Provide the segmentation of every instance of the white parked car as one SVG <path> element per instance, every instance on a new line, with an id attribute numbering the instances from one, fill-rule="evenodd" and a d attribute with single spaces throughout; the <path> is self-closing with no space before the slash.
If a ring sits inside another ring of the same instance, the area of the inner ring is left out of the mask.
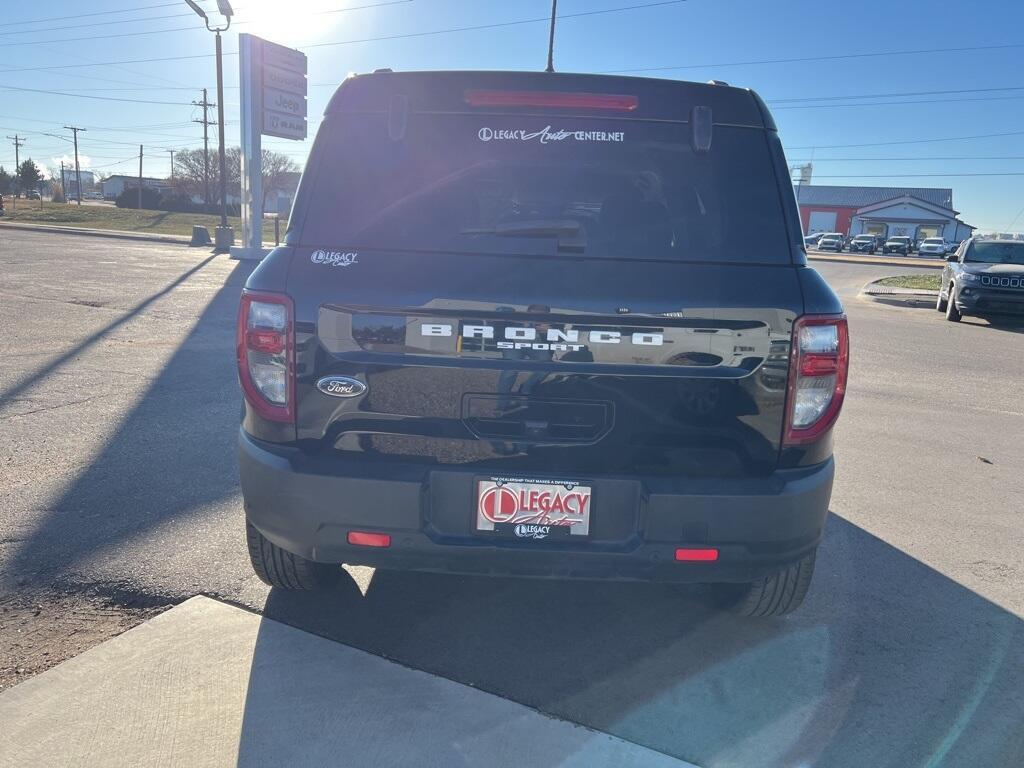
<path id="1" fill-rule="evenodd" d="M 927 238 L 921 242 L 918 248 L 918 254 L 921 256 L 944 256 L 947 252 L 947 246 L 943 238 Z"/>

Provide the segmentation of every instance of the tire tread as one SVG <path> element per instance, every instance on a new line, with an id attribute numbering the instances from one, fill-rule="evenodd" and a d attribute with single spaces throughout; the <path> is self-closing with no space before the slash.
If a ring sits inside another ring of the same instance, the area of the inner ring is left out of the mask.
<path id="1" fill-rule="evenodd" d="M 290 590 L 316 590 L 332 585 L 340 574 L 340 568 L 307 560 L 279 547 L 267 539 L 253 526 L 247 522 L 246 527 L 247 546 L 253 570 L 262 581 L 270 586 Z"/>
<path id="2" fill-rule="evenodd" d="M 809 589 L 814 568 L 816 552 L 812 552 L 779 572 L 768 576 L 760 580 L 743 586 L 738 592 L 734 592 L 734 601 L 731 606 L 732 611 L 740 615 L 755 617 L 780 616 L 792 612 L 803 602 Z"/>

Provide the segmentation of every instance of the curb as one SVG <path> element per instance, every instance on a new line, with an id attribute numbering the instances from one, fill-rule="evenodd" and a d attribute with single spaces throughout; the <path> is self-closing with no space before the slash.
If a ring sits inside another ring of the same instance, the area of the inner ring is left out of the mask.
<path id="1" fill-rule="evenodd" d="M 945 263 L 943 259 L 925 259 L 913 257 L 891 258 L 893 257 L 853 256 L 815 254 L 807 253 L 807 259 L 821 261 L 851 263 L 886 266 L 900 266 L 921 267 L 937 269 L 942 269 Z"/>
<path id="2" fill-rule="evenodd" d="M 67 227 L 52 225 L 30 224 L 0 221 L 0 228 L 53 233 L 100 237 L 180 245 L 189 245 L 191 237 L 165 234 L 145 234 L 116 230 L 105 230 L 89 228 Z"/>
<path id="3" fill-rule="evenodd" d="M 899 288 L 877 285 L 883 277 L 865 284 L 858 294 L 858 298 L 865 298 L 873 301 L 890 304 L 910 304 L 919 305 L 923 303 L 930 306 L 934 304 L 939 292 L 935 290 Z"/>

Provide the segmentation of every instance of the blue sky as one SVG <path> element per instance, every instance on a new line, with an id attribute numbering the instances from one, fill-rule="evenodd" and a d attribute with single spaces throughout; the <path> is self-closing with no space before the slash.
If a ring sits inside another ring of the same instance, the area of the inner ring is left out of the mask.
<path id="1" fill-rule="evenodd" d="M 555 69 L 582 72 L 649 69 L 644 75 L 704 81 L 713 78 L 756 89 L 770 103 L 792 164 L 814 158 L 816 184 L 953 187 L 955 205 L 967 222 L 987 230 L 1024 229 L 1024 41 L 1024 4 L 1016 0 L 977 0 L 966 10 L 938 0 L 862 0 L 858 3 L 815 0 L 693 0 L 576 17 L 571 15 L 651 3 L 657 0 L 560 0 Z M 67 134 L 62 125 L 86 126 L 79 147 L 89 166 L 108 173 L 137 173 L 137 144 L 145 144 L 145 175 L 167 175 L 171 149 L 201 146 L 201 126 L 190 122 L 199 112 L 189 104 L 207 86 L 213 100 L 215 77 L 213 57 L 156 62 L 110 63 L 213 53 L 213 38 L 181 0 L 91 0 L 4 0 L 0 28 L 0 136 L 25 135 L 22 153 L 49 167 L 68 153 L 71 145 L 43 133 Z M 237 51 L 237 32 L 250 32 L 292 47 L 309 46 L 310 116 L 319 116 L 333 89 L 348 73 L 378 69 L 542 69 L 548 30 L 544 22 L 371 41 L 366 39 L 542 18 L 551 10 L 549 0 L 289 0 L 236 0 L 236 22 L 225 37 L 225 52 Z M 238 57 L 225 58 L 228 142 L 238 142 Z M 303 161 L 310 144 L 265 138 L 265 145 Z M 155 104 L 82 98 L 15 89 L 32 89 L 115 99 L 172 102 Z M 13 166 L 13 145 L 3 138 L 0 165 Z M 874 56 L 864 54 L 922 50 L 932 52 Z M 212 12 L 215 0 L 201 0 Z"/>

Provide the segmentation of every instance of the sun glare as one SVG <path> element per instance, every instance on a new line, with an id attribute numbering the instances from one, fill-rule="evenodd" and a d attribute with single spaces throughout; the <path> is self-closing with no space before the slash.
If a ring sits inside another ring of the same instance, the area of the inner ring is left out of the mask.
<path id="1" fill-rule="evenodd" d="M 243 0 L 236 4 L 236 21 L 247 23 L 239 25 L 239 32 L 247 32 L 283 45 L 294 47 L 304 43 L 322 40 L 340 24 L 344 14 L 330 12 L 345 6 L 343 0 Z"/>

